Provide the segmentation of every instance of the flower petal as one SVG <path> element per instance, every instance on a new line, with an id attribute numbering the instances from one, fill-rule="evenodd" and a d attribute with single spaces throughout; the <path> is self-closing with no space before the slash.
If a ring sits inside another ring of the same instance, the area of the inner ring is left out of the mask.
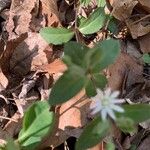
<path id="1" fill-rule="evenodd" d="M 106 109 L 102 109 L 101 112 L 101 116 L 103 121 L 106 120 L 107 116 L 107 112 Z"/>
<path id="2" fill-rule="evenodd" d="M 120 104 L 125 102 L 125 100 L 123 99 L 113 99 L 113 103 L 116 104 Z"/>
<path id="3" fill-rule="evenodd" d="M 111 91 L 110 87 L 109 89 L 108 87 L 104 92 L 104 93 L 106 97 L 110 97 Z"/>
<path id="4" fill-rule="evenodd" d="M 116 111 L 119 112 L 124 112 L 124 109 L 120 106 L 115 105 L 111 105 L 111 108 Z"/>
<path id="5" fill-rule="evenodd" d="M 115 91 L 111 93 L 113 94 L 110 95 L 111 98 L 115 98 L 118 97 L 120 92 L 119 91 Z"/>
<path id="6" fill-rule="evenodd" d="M 91 114 L 94 115 L 101 111 L 102 107 L 96 107 L 92 110 Z"/>
<path id="7" fill-rule="evenodd" d="M 116 119 L 115 115 L 112 109 L 107 109 L 108 114 L 114 121 Z"/>

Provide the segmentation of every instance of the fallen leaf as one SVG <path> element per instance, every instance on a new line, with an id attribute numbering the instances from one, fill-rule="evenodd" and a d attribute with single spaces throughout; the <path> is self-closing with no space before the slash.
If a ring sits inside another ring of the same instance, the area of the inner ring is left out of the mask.
<path id="1" fill-rule="evenodd" d="M 147 11 L 150 13 L 150 1 L 148 0 L 138 0 L 139 2 L 145 9 Z"/>
<path id="2" fill-rule="evenodd" d="M 150 33 L 147 34 L 143 36 L 138 38 L 138 43 L 139 41 L 141 51 L 144 53 L 150 53 L 150 41 L 149 43 L 150 39 Z"/>
<path id="3" fill-rule="evenodd" d="M 0 70 L 0 92 L 4 90 L 4 88 L 5 90 L 8 84 L 8 80 L 4 74 L 3 73 L 1 69 Z"/>
<path id="4" fill-rule="evenodd" d="M 41 66 L 40 69 L 41 69 L 46 72 L 47 72 L 51 75 L 52 74 L 63 73 L 67 68 L 67 66 L 63 63 L 61 59 L 57 59 L 55 60 L 51 63 Z"/>
<path id="5" fill-rule="evenodd" d="M 122 21 L 123 21 L 130 17 L 133 10 L 133 9 L 138 2 L 137 0 L 120 0 L 122 1 L 118 0 L 114 0 L 112 5 L 113 7 L 113 16 L 118 19 Z"/>
<path id="6" fill-rule="evenodd" d="M 143 82 L 143 80 L 144 80 L 142 75 L 143 69 L 141 65 L 139 65 L 134 57 L 129 55 L 130 54 L 122 53 L 121 53 L 114 64 L 110 66 L 109 71 L 110 69 L 110 78 L 108 80 L 108 85 L 114 90 L 118 90 L 122 91 L 123 90 L 122 87 L 124 83 L 123 83 L 126 78 L 126 87 L 129 87 L 134 84 L 137 83 Z"/>
<path id="7" fill-rule="evenodd" d="M 131 19 L 127 19 L 126 22 L 127 26 L 129 29 L 131 33 L 133 39 L 135 39 L 141 36 L 143 36 L 149 33 L 150 31 L 150 24 L 147 24 L 147 20 L 149 19 L 138 21 L 141 19 L 137 20 L 137 23 L 133 18 Z"/>

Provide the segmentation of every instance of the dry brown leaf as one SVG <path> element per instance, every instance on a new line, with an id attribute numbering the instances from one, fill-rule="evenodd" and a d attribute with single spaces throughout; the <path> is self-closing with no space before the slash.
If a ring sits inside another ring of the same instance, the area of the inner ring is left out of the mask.
<path id="1" fill-rule="evenodd" d="M 136 83 L 143 82 L 143 78 L 142 73 L 143 69 L 141 65 L 139 65 L 134 57 L 132 57 L 125 53 L 121 53 L 114 64 L 110 66 L 109 71 L 110 69 L 110 78 L 108 80 L 108 85 L 114 90 L 118 90 L 122 91 L 123 86 L 124 82 L 125 79 L 126 81 L 125 86 L 129 87 L 131 85 Z"/>
<path id="2" fill-rule="evenodd" d="M 141 36 L 143 36 L 149 33 L 150 31 L 150 24 L 147 24 L 147 20 L 144 20 L 144 19 L 140 21 L 139 20 L 136 24 L 136 21 L 134 21 L 131 19 L 127 19 L 126 22 L 127 26 L 129 29 L 133 39 L 135 39 Z"/>
<path id="3" fill-rule="evenodd" d="M 29 34 L 28 32 L 28 38 L 18 45 L 18 46 L 15 50 L 11 58 L 10 63 L 10 70 L 14 72 L 19 75 L 23 75 L 27 74 L 30 70 L 35 70 L 40 66 L 46 64 L 50 61 L 52 52 L 52 46 L 48 46 L 48 45 L 41 36 L 37 33 L 30 32 Z"/>
<path id="4" fill-rule="evenodd" d="M 130 17 L 131 14 L 133 9 L 138 2 L 137 0 L 114 0 L 112 5 L 113 7 L 113 16 L 122 21 L 123 21 Z"/>
<path id="5" fill-rule="evenodd" d="M 57 16 L 58 16 L 57 5 L 56 1 L 52 0 L 44 0 L 40 2 L 39 0 L 35 0 L 30 3 L 30 1 L 28 0 L 24 0 L 23 2 L 19 1 L 13 0 L 11 6 L 9 19 L 6 28 L 9 34 L 9 39 L 16 39 L 16 38 L 24 33 L 28 33 L 27 38 L 27 39 L 22 42 L 18 43 L 17 48 L 13 48 L 15 53 L 11 53 L 10 67 L 9 69 L 16 74 L 21 76 L 26 74 L 31 70 L 37 70 L 38 67 L 42 65 L 48 64 L 51 59 L 52 53 L 52 46 L 47 44 L 38 33 L 34 31 L 39 31 L 41 27 L 50 26 L 54 26 L 54 23 L 56 26 L 60 25 L 60 22 Z"/>
<path id="6" fill-rule="evenodd" d="M 140 45 L 141 51 L 144 53 L 150 53 L 150 33 L 148 34 L 138 38 L 138 41 Z"/>
<path id="7" fill-rule="evenodd" d="M 58 10 L 57 5 L 57 4 L 56 0 L 40 0 L 42 5 L 42 13 L 46 18 L 46 26 L 52 26 L 56 27 L 61 25 L 60 23 Z"/>
<path id="8" fill-rule="evenodd" d="M 31 1 L 29 0 L 24 0 L 23 2 L 21 1 L 12 0 L 12 4 L 11 5 L 9 18 L 8 23 L 7 22 L 6 28 L 9 34 L 9 40 L 11 39 L 15 39 L 16 37 L 17 36 L 18 36 L 29 31 L 29 28 L 32 16 L 31 13 L 34 7 L 35 7 L 36 1 L 36 0 Z"/>
<path id="9" fill-rule="evenodd" d="M 61 59 L 56 59 L 56 60 L 49 64 L 41 66 L 40 69 L 41 69 L 46 72 L 47 72 L 51 75 L 52 74 L 63 73 L 67 68 L 67 66 L 63 63 Z"/>
<path id="10" fill-rule="evenodd" d="M 150 13 L 150 1 L 148 0 L 138 0 L 139 2 L 145 9 L 147 11 Z"/>

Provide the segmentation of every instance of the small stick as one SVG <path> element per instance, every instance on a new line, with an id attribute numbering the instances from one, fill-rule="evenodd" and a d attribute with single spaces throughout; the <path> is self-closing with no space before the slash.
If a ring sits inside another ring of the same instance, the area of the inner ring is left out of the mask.
<path id="1" fill-rule="evenodd" d="M 3 119 L 15 122 L 19 122 L 16 120 L 8 117 L 0 116 L 0 119 Z"/>

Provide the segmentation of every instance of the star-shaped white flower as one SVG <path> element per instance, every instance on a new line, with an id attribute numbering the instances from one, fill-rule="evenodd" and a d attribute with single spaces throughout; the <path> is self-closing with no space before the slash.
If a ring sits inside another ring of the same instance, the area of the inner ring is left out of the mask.
<path id="1" fill-rule="evenodd" d="M 107 116 L 111 117 L 114 121 L 116 118 L 114 111 L 116 111 L 122 113 L 124 112 L 124 109 L 120 106 L 116 104 L 119 104 L 124 102 L 124 99 L 119 99 L 117 98 L 119 94 L 119 91 L 117 91 L 111 92 L 111 89 L 109 88 L 107 88 L 104 92 L 99 89 L 97 89 L 97 94 L 96 96 L 91 98 L 93 100 L 90 107 L 92 110 L 91 114 L 94 115 L 98 113 L 99 111 L 101 114 L 102 120 L 106 120 Z"/>

